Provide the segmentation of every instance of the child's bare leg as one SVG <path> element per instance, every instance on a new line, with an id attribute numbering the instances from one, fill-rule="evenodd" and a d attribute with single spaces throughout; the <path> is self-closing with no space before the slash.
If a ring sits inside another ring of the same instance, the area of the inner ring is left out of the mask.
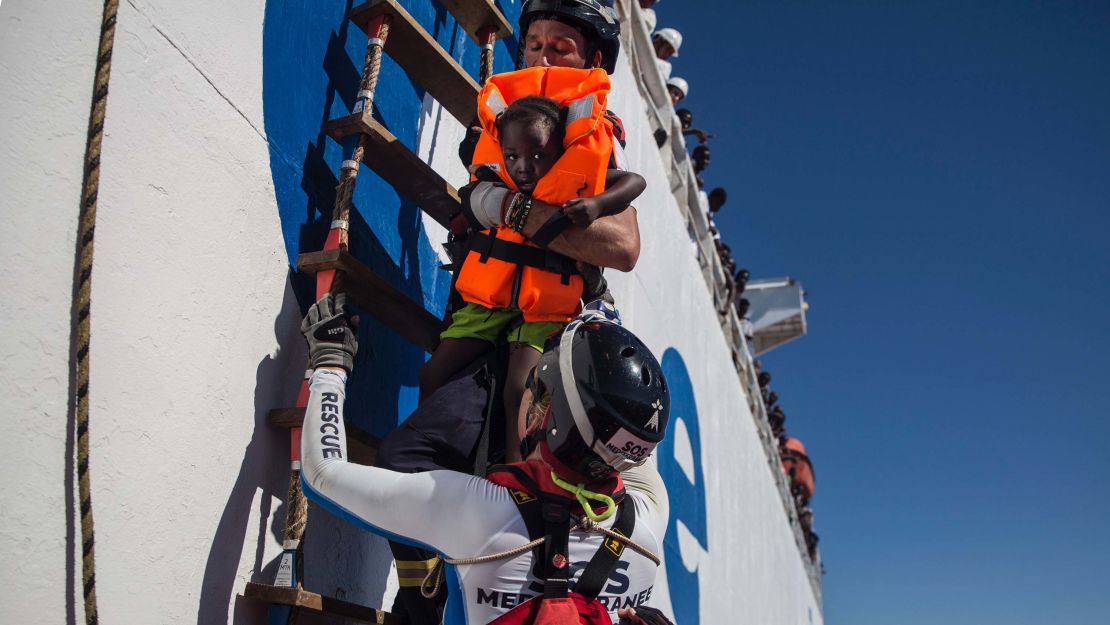
<path id="1" fill-rule="evenodd" d="M 444 338 L 440 343 L 431 357 L 421 368 L 418 375 L 419 385 L 419 402 L 423 400 L 448 381 L 451 377 L 492 347 L 487 341 L 474 338 Z"/>
<path id="2" fill-rule="evenodd" d="M 506 418 L 506 462 L 516 462 L 521 460 L 520 453 L 520 440 L 517 419 L 528 375 L 537 364 L 541 355 L 536 349 L 525 343 L 511 343 L 509 347 L 509 355 L 506 380 L 503 392 L 503 399 Z"/>

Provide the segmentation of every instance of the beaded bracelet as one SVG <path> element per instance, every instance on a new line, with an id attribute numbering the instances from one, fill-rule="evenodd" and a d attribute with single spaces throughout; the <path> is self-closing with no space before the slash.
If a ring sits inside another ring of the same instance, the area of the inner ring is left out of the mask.
<path id="1" fill-rule="evenodd" d="M 505 212 L 503 223 L 511 228 L 519 217 L 519 214 L 522 208 L 525 196 L 521 193 L 515 193 L 510 197 L 508 209 Z"/>
<path id="2" fill-rule="evenodd" d="M 531 196 L 524 196 L 523 205 L 519 211 L 511 227 L 514 231 L 519 232 L 523 229 L 529 215 L 532 205 L 532 200 Z"/>

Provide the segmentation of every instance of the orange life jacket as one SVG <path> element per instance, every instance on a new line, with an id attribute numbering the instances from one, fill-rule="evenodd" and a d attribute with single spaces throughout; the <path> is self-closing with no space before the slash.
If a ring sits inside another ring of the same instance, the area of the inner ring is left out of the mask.
<path id="1" fill-rule="evenodd" d="M 497 116 L 518 98 L 535 95 L 547 97 L 566 109 L 565 152 L 546 175 L 538 181 L 532 195 L 533 199 L 558 206 L 575 197 L 591 197 L 604 190 L 605 179 L 613 149 L 613 128 L 605 113 L 609 81 L 606 71 L 551 67 L 526 69 L 492 76 L 479 94 L 478 111 L 483 132 L 474 151 L 473 164 L 488 166 L 510 190 L 517 188 L 506 172 L 496 125 Z M 493 309 L 520 308 L 526 322 L 545 321 L 568 322 L 580 311 L 583 280 L 576 272 L 574 260 L 532 244 L 522 235 L 503 225 L 471 236 L 471 247 L 458 274 L 455 287 L 464 300 Z"/>

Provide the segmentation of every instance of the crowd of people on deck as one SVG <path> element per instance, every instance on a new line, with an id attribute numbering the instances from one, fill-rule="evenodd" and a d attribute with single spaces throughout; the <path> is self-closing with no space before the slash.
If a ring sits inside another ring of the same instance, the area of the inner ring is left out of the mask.
<path id="1" fill-rule="evenodd" d="M 779 395 L 770 389 L 771 373 L 765 370 L 760 361 L 756 359 L 757 381 L 771 431 L 778 444 L 779 455 L 783 460 L 784 471 L 789 481 L 790 489 L 808 550 L 812 558 L 816 559 L 819 538 L 813 527 L 813 513 L 809 504 L 814 492 L 814 482 L 813 467 L 804 447 L 798 439 L 788 436 L 786 430 L 786 412 L 778 403 Z"/>
<path id="2" fill-rule="evenodd" d="M 694 126 L 694 114 L 687 108 L 678 105 L 689 96 L 690 86 L 686 79 L 673 75 L 672 59 L 678 57 L 683 39 L 682 33 L 673 28 L 665 27 L 652 31 L 652 41 L 658 70 L 665 81 L 667 92 L 676 115 L 684 138 L 696 139 L 696 143 L 689 151 L 689 157 L 698 190 L 699 206 L 708 222 L 710 231 L 725 274 L 727 301 L 737 312 L 739 318 L 744 320 L 748 303 L 740 298 L 748 275 L 746 269 L 738 268 L 729 245 L 722 241 L 719 229 L 715 222 L 716 216 L 727 201 L 727 191 L 722 187 L 715 187 L 706 193 L 703 174 L 711 164 L 711 150 L 708 142 L 714 135 Z M 637 0 L 650 27 L 654 26 L 657 17 L 654 10 L 655 0 Z M 662 147 L 667 138 L 666 133 L 657 133 L 656 141 Z"/>
<path id="3" fill-rule="evenodd" d="M 727 200 L 727 191 L 722 187 L 715 187 L 706 194 L 703 175 L 711 163 L 711 152 L 708 144 L 713 135 L 693 125 L 694 116 L 690 109 L 678 106 L 689 95 L 690 87 L 688 80 L 674 74 L 673 59 L 677 58 L 684 38 L 678 30 L 667 27 L 656 29 L 655 0 L 638 0 L 646 21 L 652 33 L 652 41 L 656 59 L 656 66 L 665 82 L 669 97 L 679 121 L 683 136 L 697 139 L 689 154 L 701 207 L 707 219 L 726 279 L 726 303 L 736 311 L 748 349 L 752 350 L 753 328 L 748 316 L 751 304 L 743 295 L 751 274 L 749 270 L 738 266 L 729 245 L 722 241 L 715 219 Z M 813 513 L 808 504 L 812 494 L 812 468 L 803 448 L 799 452 L 797 440 L 787 436 L 785 427 L 786 413 L 778 403 L 778 394 L 769 389 L 770 373 L 764 370 L 760 362 L 755 360 L 758 384 L 770 428 L 779 446 L 780 456 L 790 459 L 784 462 L 784 468 L 791 483 L 791 492 L 811 557 L 816 558 L 818 536 L 813 529 Z M 797 476 L 802 459 L 807 468 L 805 475 Z M 656 138 L 661 148 L 666 139 L 665 134 Z"/>
<path id="4" fill-rule="evenodd" d="M 634 203 L 647 184 L 627 167 L 624 124 L 605 105 L 620 45 L 620 24 L 610 7 L 595 0 L 525 0 L 520 14 L 518 71 L 492 76 L 479 93 L 478 114 L 458 151 L 472 181 L 458 190 L 463 212 L 453 221 L 453 294 L 438 347 L 421 371 L 419 407 L 381 443 L 374 468 L 348 464 L 342 414 L 347 376 L 352 371 L 358 341 L 342 295 L 325 295 L 311 307 L 302 325 L 313 370 L 301 449 L 305 495 L 325 508 L 390 538 L 400 587 L 392 611 L 412 625 L 465 622 L 525 625 L 618 622 L 625 625 L 665 625 L 670 620 L 649 605 L 669 516 L 667 489 L 648 458 L 667 432 L 670 399 L 661 365 L 648 348 L 621 322 L 619 307 L 609 290 L 602 269 L 633 270 L 640 253 L 640 232 Z M 688 82 L 670 74 L 683 40 L 675 28 L 655 29 L 654 0 L 637 0 L 652 28 L 658 69 L 676 106 L 689 92 Z M 746 319 L 748 302 L 741 297 L 750 274 L 736 264 L 712 225 L 738 315 Z M 684 134 L 699 140 L 690 157 L 700 191 L 710 158 L 707 133 L 692 127 L 692 113 L 679 109 Z M 784 415 L 768 385 L 770 373 L 760 372 L 759 383 L 777 437 L 785 437 Z M 728 198 L 723 187 L 700 193 L 709 223 Z M 621 584 L 610 583 L 619 564 Z"/>

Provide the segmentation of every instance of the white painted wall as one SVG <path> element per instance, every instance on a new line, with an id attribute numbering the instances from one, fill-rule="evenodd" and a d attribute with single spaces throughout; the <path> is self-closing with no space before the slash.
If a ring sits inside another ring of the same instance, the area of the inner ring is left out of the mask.
<path id="1" fill-rule="evenodd" d="M 0 605 L 0 621 L 7 623 L 65 622 L 66 564 L 66 427 L 71 284 L 86 127 L 99 25 L 99 2 L 81 2 L 67 8 L 67 20 L 58 20 L 56 8 L 33 0 L 7 0 L 0 8 L 0 267 L 0 290 L 5 304 L 0 307 L 0 392 L 5 397 L 4 436 L 0 437 L 0 499 L 6 502 L 0 515 L 0 551 L 6 564 L 0 568 L 0 585 L 10 590 Z"/>
<path id="2" fill-rule="evenodd" d="M 261 113 L 261 41 L 264 1 L 230 4 L 216 0 L 125 0 L 120 8 L 105 139 L 93 285 L 91 438 L 101 620 L 113 623 L 263 623 L 264 608 L 234 598 L 248 579 L 270 580 L 282 521 L 288 442 L 262 422 L 266 409 L 292 403 L 303 360 L 297 309 L 286 280 L 286 259 L 275 206 Z M 0 623 L 82 622 L 79 582 L 67 582 L 66 469 L 69 315 L 82 155 L 101 7 L 100 1 L 6 0 L 0 9 L 0 260 L 0 294 L 0 388 L 9 402 L 0 443 L 3 555 L 0 581 L 9 593 L 0 606 Z M 702 570 L 702 613 L 705 623 L 820 623 L 821 617 L 705 285 L 668 183 L 627 64 L 616 75 L 612 106 L 628 126 L 630 159 L 650 183 L 638 205 L 644 248 L 636 273 L 610 277 L 627 324 L 659 353 L 672 345 L 684 353 L 698 397 L 712 554 L 683 553 Z M 310 587 L 356 601 L 387 605 L 393 590 L 383 544 L 315 511 L 306 556 Z M 459 125 L 428 106 L 419 151 L 454 183 L 464 174 L 452 161 Z"/>

